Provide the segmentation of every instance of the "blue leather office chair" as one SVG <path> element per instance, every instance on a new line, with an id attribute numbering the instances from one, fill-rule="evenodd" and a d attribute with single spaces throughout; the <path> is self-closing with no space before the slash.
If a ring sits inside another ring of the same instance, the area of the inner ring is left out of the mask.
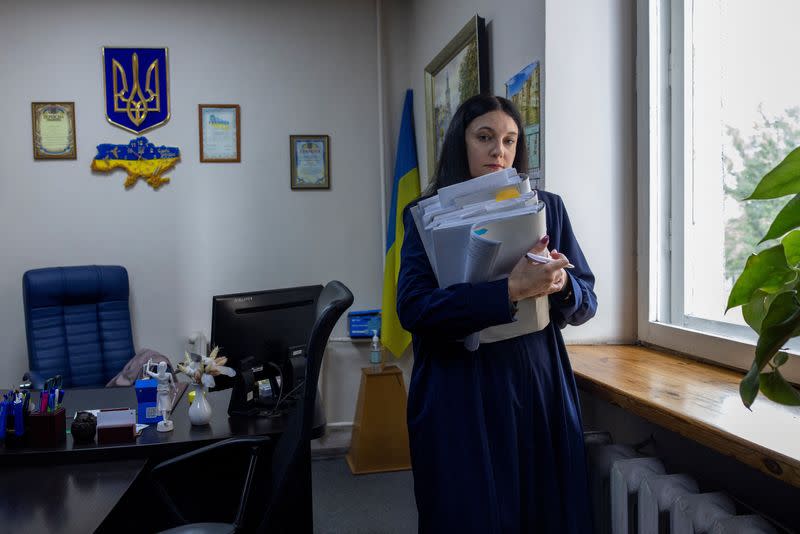
<path id="1" fill-rule="evenodd" d="M 316 401 L 318 378 L 325 349 L 330 335 L 337 321 L 353 302 L 353 295 L 345 285 L 337 281 L 331 281 L 323 289 L 317 301 L 316 316 L 307 347 L 306 375 L 302 393 L 289 416 L 285 432 L 275 441 L 266 436 L 233 438 L 201 448 L 160 463 L 152 469 L 151 475 L 162 498 L 176 519 L 183 523 L 187 522 L 168 493 L 162 480 L 170 468 L 183 464 L 188 460 L 225 450 L 226 455 L 238 449 L 249 449 L 250 459 L 234 523 L 202 523 L 186 524 L 170 529 L 164 533 L 177 534 L 196 533 L 217 534 L 247 531 L 264 532 L 272 531 L 292 532 L 285 524 L 292 519 L 285 516 L 291 507 L 289 491 L 301 461 L 310 459 L 301 457 L 309 451 L 304 445 L 310 442 Z M 263 484 L 269 499 L 266 503 L 252 503 L 249 515 L 247 503 L 254 485 L 262 481 L 254 480 L 257 462 L 271 450 L 270 480 Z M 214 499 L 209 497 L 203 504 L 207 507 Z"/>
<path id="2" fill-rule="evenodd" d="M 30 270 L 23 274 L 23 297 L 28 350 L 29 370 L 25 378 L 40 388 L 45 379 L 61 374 L 64 388 L 85 387 L 101 387 L 117 374 L 134 354 L 129 307 L 129 283 L 127 271 L 123 266 L 92 266 L 55 267 Z"/>

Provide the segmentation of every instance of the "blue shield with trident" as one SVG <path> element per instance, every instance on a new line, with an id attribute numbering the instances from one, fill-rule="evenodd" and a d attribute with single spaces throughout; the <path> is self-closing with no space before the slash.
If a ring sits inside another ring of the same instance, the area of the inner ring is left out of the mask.
<path id="1" fill-rule="evenodd" d="M 110 123 L 136 134 L 144 132 L 167 122 L 170 116 L 168 81 L 168 60 L 166 48 L 117 48 L 103 47 L 103 55 L 106 110 L 106 117 Z"/>

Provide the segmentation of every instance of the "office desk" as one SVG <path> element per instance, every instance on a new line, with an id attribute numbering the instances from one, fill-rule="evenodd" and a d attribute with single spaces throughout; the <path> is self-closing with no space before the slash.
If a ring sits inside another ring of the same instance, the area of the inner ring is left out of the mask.
<path id="1" fill-rule="evenodd" d="M 98 490 L 84 496 L 81 502 L 84 509 L 94 509 L 97 503 L 98 514 L 108 514 L 108 508 L 102 505 L 109 500 L 119 500 L 125 490 L 117 491 L 122 483 L 118 477 L 110 476 L 106 479 L 107 473 L 128 473 L 134 479 L 145 466 L 137 469 L 132 461 L 143 461 L 157 462 L 205 445 L 235 436 L 258 435 L 278 436 L 285 430 L 287 415 L 271 418 L 228 417 L 227 410 L 231 389 L 206 394 L 212 409 L 212 419 L 208 425 L 193 428 L 188 419 L 188 393 L 181 397 L 171 415 L 174 426 L 173 432 L 158 433 L 154 425 L 147 426 L 134 443 L 101 445 L 94 442 L 87 445 L 76 444 L 68 433 L 65 445 L 55 448 L 32 448 L 10 449 L 0 446 L 0 470 L 7 476 L 34 480 L 40 475 L 39 483 L 47 489 L 42 492 L 47 493 L 51 487 L 64 487 L 64 480 L 75 480 L 88 468 L 93 469 L 98 481 Z M 119 407 L 136 407 L 135 388 L 100 388 L 67 390 L 64 404 L 69 425 L 75 412 L 80 410 Z M 312 531 L 312 510 L 310 448 L 308 443 L 306 453 L 307 461 L 301 466 L 298 481 L 300 492 L 293 506 L 295 514 L 304 519 L 297 524 L 297 531 Z M 324 434 L 325 420 L 321 404 L 317 395 L 312 440 Z M 14 513 L 7 502 L 0 499 L 0 518 Z M 75 523 L 71 531 L 88 531 L 78 528 L 81 523 Z M 105 494 L 104 486 L 110 489 Z M 93 461 L 89 466 L 81 465 Z M 49 466 L 60 466 L 55 470 Z"/>
<path id="2" fill-rule="evenodd" d="M 30 448 L 10 449 L 0 445 L 0 465 L 31 465 L 56 464 L 138 458 L 150 458 L 154 455 L 170 457 L 218 441 L 236 436 L 257 435 L 279 436 L 284 430 L 287 420 L 287 415 L 271 418 L 227 417 L 227 407 L 232 389 L 207 393 L 207 398 L 212 408 L 212 419 L 208 425 L 192 426 L 188 418 L 188 392 L 181 396 L 170 417 L 174 425 L 174 431 L 162 433 L 156 430 L 156 425 L 151 425 L 144 429 L 135 442 L 118 444 L 78 444 L 73 442 L 72 435 L 68 434 L 64 445 L 56 448 Z M 75 412 L 81 410 L 120 407 L 136 408 L 136 391 L 132 388 L 104 388 L 67 390 L 64 403 L 68 429 Z M 318 395 L 311 439 L 319 438 L 324 434 L 325 422 L 323 410 Z"/>
<path id="3" fill-rule="evenodd" d="M 145 459 L 39 467 L 7 467 L 0 470 L 0 485 L 3 489 L 3 496 L 0 500 L 0 524 L 4 532 L 46 532 L 50 534 L 94 532 L 119 501 L 145 466 Z"/>

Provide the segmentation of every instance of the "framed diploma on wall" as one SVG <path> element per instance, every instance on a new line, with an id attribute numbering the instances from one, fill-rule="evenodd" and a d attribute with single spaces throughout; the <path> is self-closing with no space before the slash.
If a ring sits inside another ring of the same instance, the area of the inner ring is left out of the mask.
<path id="1" fill-rule="evenodd" d="M 237 163 L 241 161 L 240 146 L 240 105 L 215 104 L 199 104 L 198 108 L 199 118 L 200 162 Z"/>
<path id="2" fill-rule="evenodd" d="M 35 160 L 58 159 L 76 159 L 77 155 L 75 127 L 75 107 L 74 102 L 31 102 L 32 116 L 33 155 Z"/>
<path id="3" fill-rule="evenodd" d="M 330 189 L 329 135 L 290 135 L 291 165 L 291 189 Z"/>

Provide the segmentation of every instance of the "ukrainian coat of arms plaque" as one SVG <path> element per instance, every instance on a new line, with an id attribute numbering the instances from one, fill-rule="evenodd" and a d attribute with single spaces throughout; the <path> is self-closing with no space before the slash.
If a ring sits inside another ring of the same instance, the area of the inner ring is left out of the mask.
<path id="1" fill-rule="evenodd" d="M 103 60 L 106 112 L 107 120 L 112 124 L 135 134 L 139 134 L 166 123 L 170 116 L 168 61 L 167 48 L 123 48 L 103 47 Z"/>

